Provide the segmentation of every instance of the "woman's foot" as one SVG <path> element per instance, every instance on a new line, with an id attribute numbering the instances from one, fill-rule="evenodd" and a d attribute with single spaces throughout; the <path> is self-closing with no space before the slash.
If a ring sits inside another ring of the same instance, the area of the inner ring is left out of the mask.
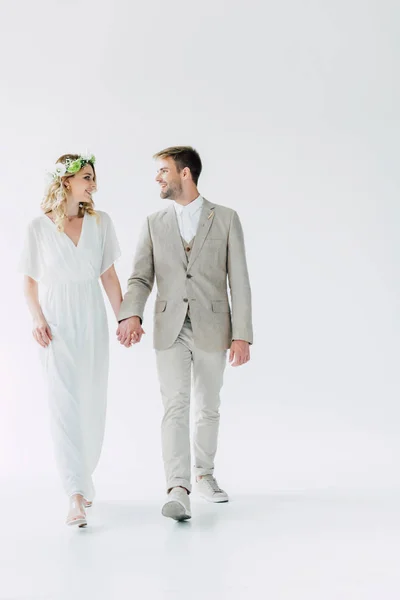
<path id="1" fill-rule="evenodd" d="M 71 526 L 75 525 L 81 527 L 86 527 L 87 523 L 86 516 L 84 500 L 83 496 L 79 494 L 74 494 L 70 499 L 70 507 L 66 522 L 67 526 Z"/>

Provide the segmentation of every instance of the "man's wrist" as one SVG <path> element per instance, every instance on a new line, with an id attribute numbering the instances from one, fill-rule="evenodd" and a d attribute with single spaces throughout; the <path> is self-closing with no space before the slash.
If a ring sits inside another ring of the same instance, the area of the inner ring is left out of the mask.
<path id="1" fill-rule="evenodd" d="M 140 324 L 142 324 L 142 320 L 140 316 L 136 315 L 131 315 L 133 316 L 127 317 L 118 321 L 118 323 L 122 323 L 122 322 L 127 320 L 129 319 L 136 318 L 140 320 Z"/>

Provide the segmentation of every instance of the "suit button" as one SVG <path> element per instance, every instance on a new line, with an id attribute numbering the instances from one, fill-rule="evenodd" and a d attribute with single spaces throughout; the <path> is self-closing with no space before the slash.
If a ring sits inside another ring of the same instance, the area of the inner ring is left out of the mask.
<path id="1" fill-rule="evenodd" d="M 188 298 L 184 298 L 183 300 L 184 302 L 188 302 Z"/>
<path id="2" fill-rule="evenodd" d="M 187 247 L 186 250 L 188 252 L 190 252 L 191 248 L 189 247 Z"/>
<path id="3" fill-rule="evenodd" d="M 193 277 L 192 276 L 191 274 L 187 274 L 187 278 L 189 279 Z"/>

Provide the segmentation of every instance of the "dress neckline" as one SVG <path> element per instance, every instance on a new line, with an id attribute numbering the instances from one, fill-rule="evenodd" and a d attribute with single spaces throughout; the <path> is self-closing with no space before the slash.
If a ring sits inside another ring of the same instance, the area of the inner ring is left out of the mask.
<path id="1" fill-rule="evenodd" d="M 77 243 L 75 244 L 74 242 L 69 235 L 65 233 L 65 231 L 59 233 L 63 234 L 69 241 L 73 246 L 76 250 L 79 247 L 82 237 L 84 231 L 84 227 L 86 219 L 86 210 L 82 218 L 82 226 L 80 235 Z M 51 226 L 56 229 L 56 226 L 54 222 L 50 217 L 45 214 L 42 216 L 46 219 L 45 220 L 49 222 Z"/>

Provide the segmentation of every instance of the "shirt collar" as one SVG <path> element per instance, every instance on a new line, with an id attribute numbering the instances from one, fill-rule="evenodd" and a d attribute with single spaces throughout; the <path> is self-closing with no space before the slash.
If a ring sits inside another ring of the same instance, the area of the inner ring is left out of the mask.
<path id="1" fill-rule="evenodd" d="M 189 204 L 185 206 L 183 206 L 174 201 L 174 205 L 176 212 L 178 215 L 182 215 L 183 211 L 184 211 L 190 215 L 188 216 L 193 216 L 196 212 L 202 208 L 203 202 L 203 198 L 200 194 L 198 197 Z"/>

